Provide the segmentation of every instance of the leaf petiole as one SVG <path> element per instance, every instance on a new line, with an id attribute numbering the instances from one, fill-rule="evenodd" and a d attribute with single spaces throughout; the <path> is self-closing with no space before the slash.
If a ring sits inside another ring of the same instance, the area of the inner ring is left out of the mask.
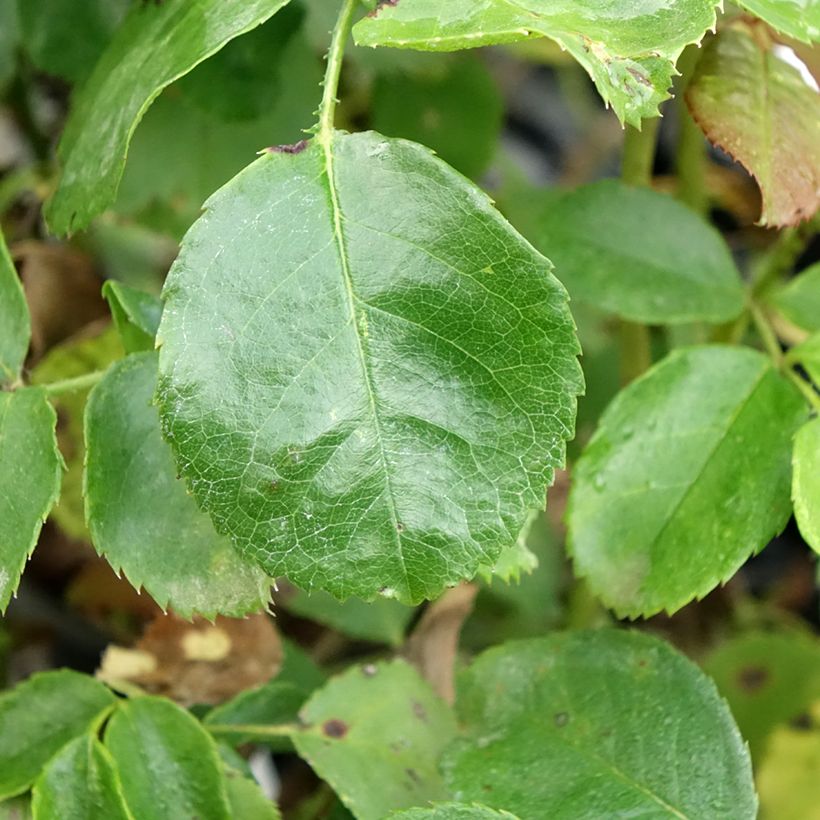
<path id="1" fill-rule="evenodd" d="M 53 396 L 90 389 L 98 383 L 103 377 L 106 371 L 94 371 L 80 376 L 62 380 L 43 385 L 44 390 L 49 396 Z"/>
<path id="2" fill-rule="evenodd" d="M 358 4 L 358 0 L 343 0 L 343 4 L 336 23 L 327 57 L 327 66 L 323 84 L 323 96 L 318 110 L 319 120 L 317 127 L 317 135 L 320 141 L 327 142 L 333 132 L 335 111 L 338 100 L 337 95 L 345 47 L 352 27 L 354 11 Z"/>

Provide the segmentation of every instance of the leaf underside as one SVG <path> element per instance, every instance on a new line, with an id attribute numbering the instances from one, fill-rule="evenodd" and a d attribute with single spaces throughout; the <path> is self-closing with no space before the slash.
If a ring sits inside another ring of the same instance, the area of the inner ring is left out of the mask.
<path id="1" fill-rule="evenodd" d="M 729 579 L 749 556 L 761 550 L 785 526 L 792 511 L 789 498 L 791 439 L 806 417 L 806 405 L 799 393 L 774 370 L 767 357 L 753 350 L 727 347 L 678 349 L 619 395 L 604 414 L 598 429 L 575 468 L 569 504 L 569 545 L 576 572 L 587 579 L 594 592 L 621 616 L 649 616 L 663 610 L 672 612 Z"/>
<path id="2" fill-rule="evenodd" d="M 705 33 L 716 24 L 716 2 L 712 0 L 646 0 L 630 3 L 618 0 L 466 0 L 402 0 L 383 4 L 376 13 L 363 20 L 353 28 L 359 46 L 386 46 L 445 51 L 519 41 L 531 37 L 549 37 L 570 53 L 589 73 L 603 98 L 623 121 L 639 127 L 642 118 L 658 116 L 658 104 L 668 97 L 677 58 L 688 44 L 699 42 Z"/>
<path id="3" fill-rule="evenodd" d="M 354 595 L 370 600 L 378 593 L 413 604 L 473 575 L 515 541 L 531 508 L 542 508 L 554 468 L 562 464 L 582 381 L 576 358 L 578 347 L 564 289 L 550 274 L 551 266 L 503 221 L 482 193 L 419 145 L 370 133 L 352 135 L 336 132 L 326 145 L 318 140 L 266 155 L 216 194 L 188 236 L 165 287 L 158 394 L 164 432 L 196 498 L 240 551 L 274 575 L 285 575 L 303 589 L 321 588 L 342 599 Z"/>
<path id="4" fill-rule="evenodd" d="M 693 116 L 709 139 L 743 165 L 757 180 L 763 196 L 761 224 L 774 227 L 793 225 L 812 217 L 820 205 L 820 95 L 806 83 L 798 70 L 781 59 L 771 47 L 770 39 L 759 23 L 737 23 L 724 29 L 706 46 L 686 92 L 686 99 Z"/>

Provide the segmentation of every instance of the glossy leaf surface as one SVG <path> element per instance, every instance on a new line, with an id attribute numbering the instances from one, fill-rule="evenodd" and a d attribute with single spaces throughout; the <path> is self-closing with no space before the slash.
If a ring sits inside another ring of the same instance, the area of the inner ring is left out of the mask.
<path id="1" fill-rule="evenodd" d="M 170 606 L 184 618 L 196 613 L 212 616 L 217 613 L 239 615 L 264 608 L 269 598 L 269 580 L 259 569 L 243 562 L 226 539 L 217 534 L 207 516 L 200 511 L 177 476 L 171 450 L 161 437 L 158 414 L 152 400 L 156 379 L 156 353 L 135 354 L 113 366 L 92 392 L 86 410 L 87 461 L 85 482 L 87 519 L 94 544 L 118 572 L 122 570 L 136 588 L 144 587 L 163 608 Z"/>
<path id="2" fill-rule="evenodd" d="M 63 169 L 58 189 L 46 209 L 48 223 L 54 233 L 63 234 L 85 227 L 91 219 L 114 201 L 132 134 L 142 116 L 162 89 L 223 47 L 228 41 L 262 23 L 278 11 L 289 0 L 165 0 L 161 3 L 135 3 L 75 103 L 60 144 L 60 153 Z"/>
<path id="3" fill-rule="evenodd" d="M 265 156 L 210 199 L 206 213 L 189 234 L 165 287 L 158 394 L 165 433 L 196 498 L 242 553 L 307 590 L 317 586 L 340 598 L 381 594 L 414 604 L 473 574 L 516 540 L 530 509 L 540 508 L 572 432 L 576 395 L 581 388 L 577 343 L 563 288 L 550 274 L 551 266 L 500 217 L 483 194 L 420 146 L 367 133 L 351 135 L 336 132 L 329 145 L 305 144 Z"/>
<path id="4" fill-rule="evenodd" d="M 29 313 L 22 287 L 5 243 L 2 233 L 0 233 L 0 385 L 7 382 L 14 382 L 18 377 L 29 346 L 31 329 Z"/>
<path id="5" fill-rule="evenodd" d="M 586 578 L 596 595 L 621 616 L 646 616 L 665 610 L 672 612 L 730 578 L 749 556 L 759 551 L 785 526 L 792 511 L 789 496 L 791 440 L 808 413 L 801 395 L 773 369 L 768 359 L 753 350 L 727 347 L 701 347 L 675 351 L 620 394 L 604 413 L 597 431 L 575 468 L 569 506 L 570 548 L 576 573 Z"/>
<path id="6" fill-rule="evenodd" d="M 667 98 L 676 60 L 685 46 L 700 40 L 715 23 L 715 3 L 710 0 L 646 0 L 626 3 L 618 0 L 523 0 L 514 3 L 507 0 L 453 0 L 444 4 L 437 0 L 403 0 L 397 3 L 384 3 L 376 13 L 360 22 L 354 29 L 357 45 L 388 46 L 429 50 L 451 50 L 518 41 L 531 37 L 547 36 L 572 54 L 591 76 L 604 100 L 611 105 L 621 120 L 638 126 L 642 118 L 656 116 L 659 103 Z"/>
<path id="7" fill-rule="evenodd" d="M 796 39 L 806 42 L 817 41 L 820 37 L 820 2 L 816 0 L 737 0 L 739 5 L 765 21 L 775 29 Z"/>
<path id="8" fill-rule="evenodd" d="M 109 279 L 104 285 L 102 292 L 108 303 L 116 326 L 126 352 L 130 353 L 145 350 L 152 350 L 162 311 L 162 305 L 159 299 L 152 295 Z"/>
<path id="9" fill-rule="evenodd" d="M 796 521 L 804 539 L 816 552 L 820 553 L 820 418 L 816 418 L 799 429 L 794 443 L 792 496 Z"/>
<path id="10" fill-rule="evenodd" d="M 467 736 L 456 741 L 445 753 L 442 765 L 446 780 L 457 800 L 474 800 L 530 818 L 581 820 L 606 817 L 682 818 L 687 817 L 728 817 L 751 820 L 757 812 L 749 755 L 727 707 L 708 678 L 667 644 L 645 634 L 608 630 L 559 634 L 547 638 L 509 643 L 480 655 L 464 676 L 456 705 Z"/>
<path id="11" fill-rule="evenodd" d="M 4 611 L 17 587 L 25 564 L 35 548 L 43 522 L 59 496 L 62 464 L 55 437 L 56 413 L 40 388 L 23 388 L 12 392 L 0 392 L 0 612 Z"/>
<path id="12" fill-rule="evenodd" d="M 0 697 L 0 736 L 4 737 L 0 749 L 0 799 L 24 792 L 33 783 L 48 760 L 70 741 L 96 727 L 106 712 L 114 705 L 115 699 L 107 688 L 92 678 L 69 670 L 61 670 L 37 674 Z"/>
<path id="13" fill-rule="evenodd" d="M 110 755 L 103 745 L 92 734 L 86 734 L 68 743 L 50 760 L 34 785 L 32 807 L 35 820 L 133 820 L 125 805 L 117 773 Z"/>
<path id="14" fill-rule="evenodd" d="M 539 207 L 530 233 L 538 248 L 549 255 L 574 301 L 578 299 L 632 321 L 659 324 L 698 321 L 725 322 L 738 315 L 743 308 L 744 296 L 740 278 L 727 246 L 719 233 L 684 205 L 666 195 L 608 180 L 577 189 L 557 199 L 549 194 L 543 207 Z"/>
<path id="15" fill-rule="evenodd" d="M 812 216 L 820 203 L 820 95 L 807 84 L 797 69 L 787 63 L 772 50 L 770 39 L 761 25 L 737 23 L 726 28 L 706 46 L 687 89 L 686 98 L 693 116 L 710 140 L 743 165 L 757 180 L 763 196 L 762 224 L 770 226 L 793 225 Z"/>
<path id="16" fill-rule="evenodd" d="M 455 722 L 451 711 L 409 665 L 402 661 L 373 665 L 355 666 L 329 682 L 309 699 L 300 716 L 310 726 L 292 737 L 297 750 L 319 775 L 331 785 L 345 804 L 359 820 L 380 820 L 392 810 L 448 798 L 437 765 L 438 755 L 455 734 Z"/>
<path id="17" fill-rule="evenodd" d="M 125 800 L 133 815 L 141 820 L 166 820 L 170 817 L 197 818 L 201 820 L 231 820 L 222 769 L 215 746 L 209 736 L 189 713 L 164 698 L 150 697 L 137 697 L 120 703 L 106 728 L 104 742 L 113 757 L 120 775 Z"/>

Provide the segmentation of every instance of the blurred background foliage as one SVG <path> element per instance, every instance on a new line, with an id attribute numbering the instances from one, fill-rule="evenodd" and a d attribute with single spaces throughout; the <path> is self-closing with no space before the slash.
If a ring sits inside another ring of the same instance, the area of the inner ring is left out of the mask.
<path id="1" fill-rule="evenodd" d="M 33 384 L 66 378 L 101 367 L 123 355 L 99 289 L 108 278 L 157 294 L 180 241 L 209 196 L 268 146 L 297 142 L 313 123 L 328 36 L 337 9 L 326 0 L 296 0 L 260 28 L 238 39 L 163 92 L 136 130 L 116 205 L 67 242 L 49 237 L 40 211 L 56 180 L 55 146 L 72 101 L 125 13 L 131 0 L 0 0 L 0 218 L 31 307 L 34 333 L 27 368 Z M 565 189 L 618 174 L 624 132 L 579 66 L 543 39 L 512 47 L 446 55 L 348 48 L 338 125 L 420 141 L 487 190 L 519 230 L 538 246 L 540 219 Z M 769 804 L 781 807 L 772 817 L 817 818 L 816 775 L 820 761 L 820 652 L 815 561 L 793 524 L 726 586 L 672 616 L 658 616 L 636 626 L 664 635 L 712 673 L 752 748 L 764 812 Z M 572 576 L 563 548 L 567 474 L 560 474 L 549 498 L 549 509 L 533 522 L 526 539 L 538 567 L 516 580 L 482 579 L 416 611 L 391 601 L 339 603 L 325 594 L 309 596 L 281 581 L 269 633 L 232 635 L 235 664 L 282 639 L 285 661 L 242 676 L 221 699 L 264 681 L 281 666 L 273 682 L 306 691 L 347 662 L 398 650 L 409 656 L 446 694 L 457 658 L 511 638 L 610 623 L 611 617 Z M 139 595 L 92 550 L 84 523 L 82 489 L 84 393 L 60 397 L 58 435 L 67 467 L 62 499 L 48 522 L 18 595 L 0 624 L 0 680 L 6 687 L 40 669 L 63 665 L 94 672 L 106 648 L 105 674 L 122 679 L 122 657 L 110 649 L 141 644 L 160 658 L 170 639 L 159 626 L 166 618 L 145 594 Z M 756 225 L 761 199 L 753 179 L 697 133 L 695 149 L 707 157 L 702 201 L 745 275 L 784 248 L 783 237 Z M 615 319 L 577 297 L 572 304 L 584 352 L 587 393 L 580 406 L 573 459 L 589 438 L 604 407 L 623 383 Z M 344 811 L 287 748 L 273 748 L 281 804 L 288 817 L 345 817 Z M 691 150 L 691 120 L 679 100 L 664 104 L 653 187 L 674 194 L 681 150 Z M 787 279 L 818 261 L 820 244 L 809 226 L 789 232 L 784 261 Z M 778 295 L 783 327 L 819 325 L 820 312 L 786 287 Z M 656 355 L 679 344 L 708 340 L 710 330 L 701 324 L 651 330 Z M 794 44 L 813 70 L 817 57 Z M 136 676 L 133 685 L 157 686 Z M 15 810 L 0 806 L 0 818 Z M 206 666 L 197 674 L 217 676 Z"/>

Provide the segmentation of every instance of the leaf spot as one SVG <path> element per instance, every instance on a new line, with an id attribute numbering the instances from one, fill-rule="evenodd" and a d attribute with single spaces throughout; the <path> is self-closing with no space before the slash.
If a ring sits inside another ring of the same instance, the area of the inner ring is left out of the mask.
<path id="1" fill-rule="evenodd" d="M 348 725 L 343 721 L 336 719 L 330 719 L 323 724 L 322 729 L 323 733 L 328 737 L 339 739 L 343 738 L 348 733 Z"/>

